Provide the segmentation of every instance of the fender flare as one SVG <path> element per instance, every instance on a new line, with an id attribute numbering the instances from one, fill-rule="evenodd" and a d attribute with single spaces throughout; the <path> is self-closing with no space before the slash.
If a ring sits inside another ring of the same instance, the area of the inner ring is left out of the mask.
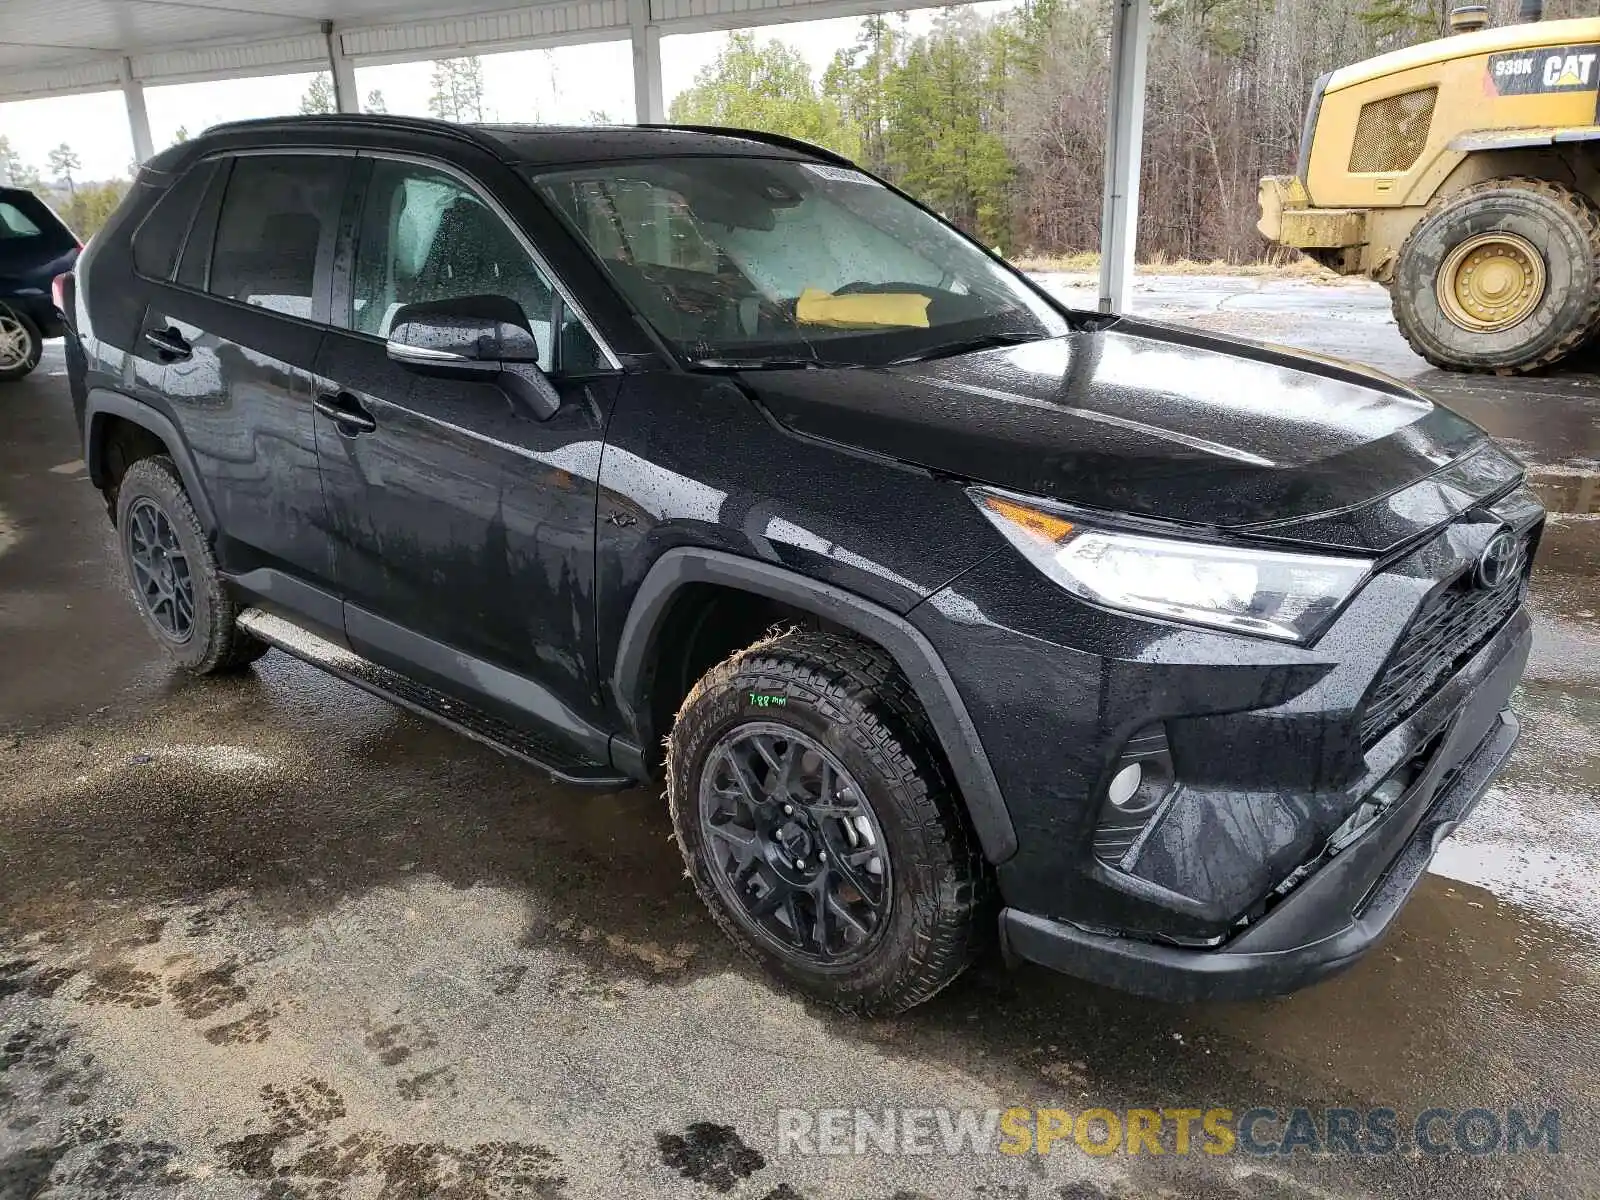
<path id="1" fill-rule="evenodd" d="M 996 778 L 964 702 L 935 648 L 919 630 L 903 617 L 847 591 L 766 562 L 700 547 L 680 547 L 664 551 L 647 573 L 632 602 L 622 631 L 611 682 L 621 713 L 637 739 L 642 731 L 638 713 L 648 711 L 646 673 L 663 621 L 679 589 L 696 582 L 722 585 L 778 600 L 842 626 L 881 647 L 895 660 L 924 708 L 950 766 L 987 861 L 1000 864 L 1015 853 L 1018 839 Z"/>
<path id="2" fill-rule="evenodd" d="M 84 418 L 84 461 L 88 468 L 91 481 L 97 487 L 105 487 L 105 472 L 102 456 L 106 416 L 116 416 L 143 428 L 162 441 L 178 470 L 186 492 L 206 533 L 213 536 L 217 527 L 215 515 L 188 447 L 175 424 L 169 418 L 154 407 L 120 393 L 104 389 L 92 389 L 86 396 Z"/>

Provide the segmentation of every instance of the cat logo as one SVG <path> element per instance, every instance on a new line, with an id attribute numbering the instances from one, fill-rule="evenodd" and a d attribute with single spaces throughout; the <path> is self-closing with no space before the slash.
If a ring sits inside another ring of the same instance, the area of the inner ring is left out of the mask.
<path id="1" fill-rule="evenodd" d="M 1553 55 L 1546 60 L 1544 68 L 1544 81 L 1546 86 L 1551 88 L 1584 87 L 1589 85 L 1592 71 L 1597 54 L 1591 52 L 1583 54 Z"/>
<path id="2" fill-rule="evenodd" d="M 1600 45 L 1579 45 L 1550 48 L 1533 52 L 1523 51 L 1493 55 L 1488 59 L 1487 84 L 1493 93 L 1502 96 L 1544 94 L 1575 90 L 1595 90 L 1600 84 Z"/>

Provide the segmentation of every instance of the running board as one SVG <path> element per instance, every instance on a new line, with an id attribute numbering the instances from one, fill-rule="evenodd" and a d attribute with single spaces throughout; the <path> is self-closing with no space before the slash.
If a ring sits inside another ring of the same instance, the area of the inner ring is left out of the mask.
<path id="1" fill-rule="evenodd" d="M 237 626 L 270 645 L 403 708 L 433 720 L 492 749 L 547 772 L 553 781 L 600 790 L 621 790 L 635 785 L 636 781 L 618 773 L 614 768 L 563 748 L 536 733 L 530 732 L 368 659 L 277 616 L 255 608 L 247 608 L 236 617 Z"/>

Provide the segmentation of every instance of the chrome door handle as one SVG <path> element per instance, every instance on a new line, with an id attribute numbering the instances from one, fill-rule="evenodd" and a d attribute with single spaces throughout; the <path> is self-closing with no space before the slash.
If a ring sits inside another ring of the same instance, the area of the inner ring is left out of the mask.
<path id="1" fill-rule="evenodd" d="M 320 396 L 314 402 L 314 410 L 338 424 L 342 431 L 353 434 L 371 432 L 376 429 L 376 420 L 361 407 L 354 398 L 345 393 Z"/>

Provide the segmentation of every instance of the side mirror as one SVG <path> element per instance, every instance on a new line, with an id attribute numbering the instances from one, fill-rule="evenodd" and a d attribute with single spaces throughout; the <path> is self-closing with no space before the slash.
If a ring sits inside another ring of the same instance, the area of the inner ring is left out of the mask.
<path id="1" fill-rule="evenodd" d="M 389 359 L 420 374 L 451 378 L 476 379 L 497 384 L 541 421 L 550 418 L 560 407 L 560 397 L 538 365 L 539 347 L 519 304 L 505 296 L 479 295 L 405 305 L 393 313 L 386 348 Z"/>

